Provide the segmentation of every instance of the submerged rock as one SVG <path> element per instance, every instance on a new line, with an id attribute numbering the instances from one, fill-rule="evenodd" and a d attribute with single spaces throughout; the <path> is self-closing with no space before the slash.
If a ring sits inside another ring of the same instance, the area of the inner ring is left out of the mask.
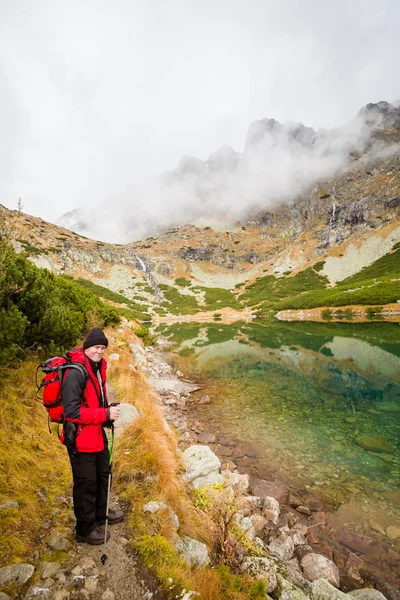
<path id="1" fill-rule="evenodd" d="M 367 433 L 361 435 L 356 438 L 356 444 L 365 449 L 370 451 L 382 453 L 392 454 L 394 453 L 394 449 L 392 445 L 386 438 L 377 434 L 371 434 Z"/>

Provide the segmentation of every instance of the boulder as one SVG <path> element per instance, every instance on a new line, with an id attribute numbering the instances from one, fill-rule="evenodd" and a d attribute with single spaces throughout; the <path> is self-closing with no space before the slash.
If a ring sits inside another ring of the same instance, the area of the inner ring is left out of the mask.
<path id="1" fill-rule="evenodd" d="M 347 596 L 350 596 L 359 600 L 386 600 L 385 596 L 379 591 L 375 589 L 369 588 L 360 589 L 354 590 L 348 593 Z"/>
<path id="2" fill-rule="evenodd" d="M 274 524 L 277 524 L 280 514 L 280 507 L 279 503 L 275 498 L 266 496 L 264 499 L 262 511 L 262 515 L 269 521 L 270 521 Z"/>
<path id="3" fill-rule="evenodd" d="M 340 579 L 339 570 L 333 562 L 324 556 L 319 554 L 310 553 L 302 557 L 301 564 L 305 577 L 311 581 L 314 581 L 321 578 L 326 579 L 329 583 L 338 588 L 340 585 Z"/>
<path id="4" fill-rule="evenodd" d="M 245 557 L 241 565 L 241 569 L 247 574 L 256 579 L 264 579 L 266 583 L 266 589 L 267 593 L 273 592 L 277 586 L 277 570 L 275 564 L 269 559 L 265 557 Z"/>
<path id="5" fill-rule="evenodd" d="M 70 542 L 58 532 L 54 531 L 51 535 L 48 541 L 48 545 L 55 550 L 67 552 L 71 550 L 72 546 Z"/>
<path id="6" fill-rule="evenodd" d="M 0 568 L 0 585 L 7 585 L 14 582 L 23 585 L 31 578 L 33 574 L 35 569 L 33 565 L 20 563 L 22 564 L 16 564 Z"/>
<path id="7" fill-rule="evenodd" d="M 117 439 L 122 433 L 123 429 L 131 424 L 138 418 L 139 418 L 140 414 L 137 408 L 131 404 L 125 403 L 121 403 L 120 406 L 121 411 L 119 418 L 115 422 L 115 438 Z"/>
<path id="8" fill-rule="evenodd" d="M 185 561 L 185 562 L 191 566 L 206 566 L 210 563 L 210 559 L 207 546 L 203 543 L 187 536 L 184 536 L 180 539 L 179 539 L 176 545 L 179 553 Z"/>
<path id="9" fill-rule="evenodd" d="M 118 361 L 120 359 L 120 355 L 117 353 L 111 353 L 108 357 L 108 361 Z"/>
<path id="10" fill-rule="evenodd" d="M 0 600 L 10 600 L 10 597 L 6 594 L 2 592 L 0 592 Z"/>
<path id="11" fill-rule="evenodd" d="M 356 444 L 367 450 L 379 453 L 386 453 L 390 454 L 394 453 L 394 448 L 390 442 L 384 437 L 380 435 L 376 434 L 371 434 L 367 433 L 361 435 L 356 438 Z"/>
<path id="12" fill-rule="evenodd" d="M 308 600 L 308 596 L 305 595 L 303 591 L 297 588 L 290 582 L 282 576 L 283 575 L 278 574 L 277 579 L 277 588 L 274 594 L 274 598 L 278 600 Z"/>
<path id="13" fill-rule="evenodd" d="M 214 471 L 219 471 L 221 464 L 219 459 L 211 450 L 208 446 L 194 445 L 185 450 L 182 455 L 184 464 L 186 471 L 184 478 L 186 481 L 191 482 L 196 478 L 203 477 Z"/>
<path id="14" fill-rule="evenodd" d="M 245 517 L 239 513 L 237 513 L 234 518 L 235 521 L 238 527 L 244 534 L 247 539 L 251 541 L 256 537 L 256 532 L 252 521 L 250 517 Z"/>
<path id="15" fill-rule="evenodd" d="M 291 538 L 286 534 L 283 531 L 280 536 L 271 540 L 268 546 L 269 550 L 280 558 L 284 561 L 288 561 L 292 558 L 294 551 L 294 544 Z"/>
<path id="16" fill-rule="evenodd" d="M 312 600 L 348 600 L 348 595 L 343 593 L 335 587 L 330 584 L 326 579 L 321 578 L 316 580 L 311 583 L 311 596 Z"/>

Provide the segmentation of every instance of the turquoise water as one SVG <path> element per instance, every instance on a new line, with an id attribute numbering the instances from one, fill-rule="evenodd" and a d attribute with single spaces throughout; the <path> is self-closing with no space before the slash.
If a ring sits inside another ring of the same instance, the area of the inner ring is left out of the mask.
<path id="1" fill-rule="evenodd" d="M 198 374 L 204 381 L 212 403 L 198 408 L 200 418 L 209 432 L 222 432 L 238 440 L 257 442 L 266 450 L 263 459 L 253 461 L 255 467 L 269 469 L 276 479 L 287 481 L 294 487 L 305 487 L 325 494 L 341 512 L 344 521 L 352 522 L 360 531 L 369 532 L 375 523 L 379 535 L 385 536 L 390 523 L 400 527 L 400 345 L 398 341 L 400 326 L 394 323 L 277 323 L 272 324 L 238 323 L 228 325 L 191 323 L 160 327 L 158 331 L 174 342 L 173 352 L 175 364 L 188 375 Z"/>

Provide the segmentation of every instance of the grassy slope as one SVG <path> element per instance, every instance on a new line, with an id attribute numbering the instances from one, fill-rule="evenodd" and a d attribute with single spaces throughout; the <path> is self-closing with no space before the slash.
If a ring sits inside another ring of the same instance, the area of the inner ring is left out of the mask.
<path id="1" fill-rule="evenodd" d="M 65 448 L 60 444 L 53 424 L 53 435 L 49 433 L 46 411 L 40 403 L 35 401 L 35 371 L 38 360 L 27 360 L 16 369 L 1 370 L 0 433 L 0 504 L 9 500 L 18 502 L 21 508 L 11 508 L 0 511 L 1 532 L 0 537 L 0 563 L 17 562 L 32 552 L 36 546 L 36 538 L 43 523 L 50 520 L 55 508 L 60 508 L 55 500 L 57 496 L 70 496 L 70 468 Z M 66 526 L 68 521 L 62 512 L 57 520 L 59 525 Z"/>

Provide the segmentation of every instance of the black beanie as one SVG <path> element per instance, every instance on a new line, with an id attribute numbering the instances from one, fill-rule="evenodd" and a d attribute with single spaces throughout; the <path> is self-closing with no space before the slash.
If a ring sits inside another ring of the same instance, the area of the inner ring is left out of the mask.
<path id="1" fill-rule="evenodd" d="M 84 350 L 93 346 L 97 345 L 101 345 L 108 346 L 108 340 L 103 332 L 100 328 L 94 328 L 89 331 L 83 344 L 83 348 Z"/>

